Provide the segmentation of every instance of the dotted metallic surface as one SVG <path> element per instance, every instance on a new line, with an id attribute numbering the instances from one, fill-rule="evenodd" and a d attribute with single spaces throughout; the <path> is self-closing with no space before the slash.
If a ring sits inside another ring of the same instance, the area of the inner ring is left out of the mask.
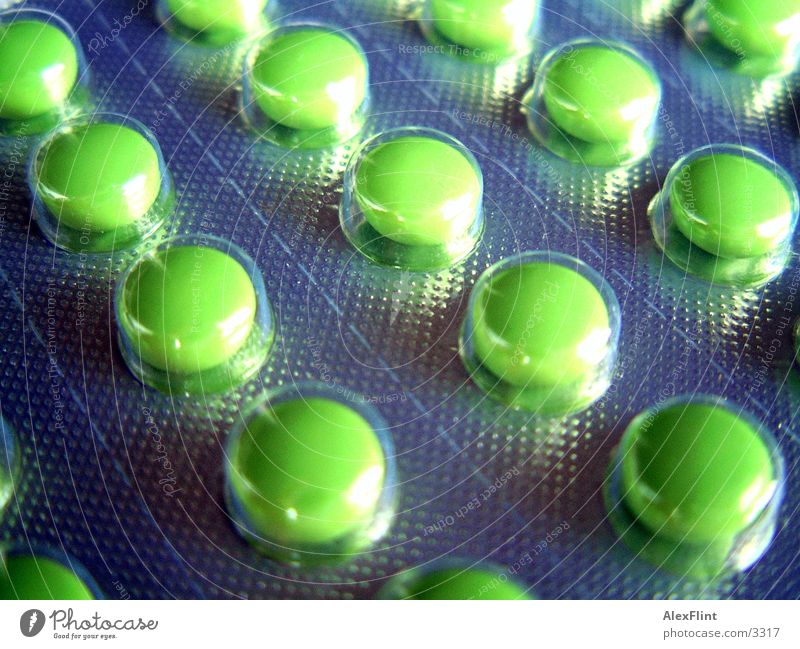
<path id="1" fill-rule="evenodd" d="M 489 561 L 545 598 L 796 597 L 800 594 L 800 450 L 796 419 L 800 392 L 790 325 L 800 313 L 800 264 L 795 257 L 779 279 L 755 291 L 717 287 L 686 276 L 661 255 L 652 240 L 645 209 L 675 159 L 699 145 L 724 141 L 753 146 L 783 164 L 796 179 L 800 168 L 794 77 L 758 82 L 715 70 L 685 43 L 679 21 L 682 2 L 663 0 L 544 0 L 536 50 L 530 60 L 494 70 L 430 52 L 414 18 L 418 3 L 407 1 L 278 2 L 271 15 L 282 20 L 312 20 L 347 27 L 368 53 L 373 104 L 364 137 L 404 124 L 438 128 L 458 138 L 477 156 L 485 177 L 486 234 L 474 255 L 452 270 L 428 276 L 377 267 L 351 249 L 338 225 L 342 172 L 356 142 L 325 152 L 290 152 L 259 142 L 238 115 L 243 47 L 211 49 L 181 42 L 156 22 L 153 3 L 128 0 L 55 0 L 23 4 L 58 12 L 77 29 L 92 71 L 95 106 L 136 117 L 155 132 L 176 181 L 177 215 L 160 235 L 209 232 L 234 241 L 259 264 L 278 319 L 278 335 L 271 360 L 258 378 L 231 395 L 173 399 L 141 386 L 127 370 L 117 348 L 111 301 L 114 283 L 136 251 L 98 258 L 54 250 L 31 221 L 24 162 L 36 138 L 7 137 L 0 144 L 5 174 L 0 209 L 0 407 L 19 436 L 22 463 L 17 489 L 0 526 L 0 544 L 63 549 L 86 565 L 108 597 L 360 598 L 373 596 L 390 575 L 445 556 Z M 788 482 L 777 535 L 766 556 L 747 572 L 709 588 L 660 573 L 615 541 L 599 493 L 611 454 L 627 423 L 641 410 L 674 393 L 717 393 L 753 412 L 775 433 L 786 461 Z M 318 380 L 370 399 L 390 424 L 396 447 L 401 497 L 391 531 L 378 545 L 348 564 L 303 569 L 280 566 L 259 555 L 238 536 L 223 506 L 223 445 L 229 431 L 257 392 L 301 380 Z M 618 368 L 610 392 L 588 411 L 559 421 L 538 421 L 489 400 L 468 378 L 457 353 L 458 330 L 470 289 L 484 268 L 505 257 L 528 249 L 549 249 L 580 257 L 608 279 L 621 303 L 622 330 Z M 585 36 L 625 40 L 652 62 L 663 81 L 664 99 L 653 156 L 623 170 L 599 171 L 559 160 L 532 142 L 519 103 L 544 52 L 567 39 Z"/>

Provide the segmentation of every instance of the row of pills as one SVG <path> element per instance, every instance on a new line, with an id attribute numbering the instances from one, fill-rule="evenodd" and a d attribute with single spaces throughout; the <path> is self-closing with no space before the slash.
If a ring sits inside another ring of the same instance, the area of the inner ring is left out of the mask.
<path id="1" fill-rule="evenodd" d="M 478 164 L 462 144 L 447 135 L 426 129 L 409 128 L 380 135 L 364 143 L 352 158 L 346 174 L 341 213 L 342 230 L 359 251 L 379 263 L 419 271 L 440 270 L 460 261 L 473 250 L 482 232 L 482 178 Z M 656 242 L 681 269 L 715 282 L 749 286 L 764 283 L 782 270 L 788 258 L 798 210 L 797 192 L 788 174 L 765 156 L 740 146 L 714 145 L 690 153 L 676 163 L 650 213 Z M 99 113 L 66 121 L 44 138 L 34 155 L 30 180 L 37 221 L 46 237 L 63 248 L 85 251 L 106 251 L 136 244 L 159 229 L 171 212 L 174 196 L 170 175 L 154 136 L 133 118 Z M 532 89 L 523 102 L 533 134 L 557 154 L 586 163 L 623 164 L 645 154 L 653 142 L 661 88 L 651 67 L 628 47 L 584 39 L 563 45 L 544 58 Z M 259 43 L 247 59 L 242 113 L 271 140 L 286 146 L 322 146 L 355 136 L 363 125 L 369 96 L 366 56 L 354 40 L 334 30 L 318 26 L 298 25 L 277 29 Z M 4 14 L 0 50 L 16 63 L 15 82 L 4 83 L 1 117 L 43 118 L 32 112 L 54 110 L 57 98 L 63 100 L 78 77 L 77 57 L 68 34 L 54 24 L 34 20 L 25 12 Z"/>
<path id="2" fill-rule="evenodd" d="M 675 575 L 707 582 L 751 566 L 766 550 L 775 531 L 784 487 L 784 465 L 774 439 L 751 415 L 718 398 L 676 398 L 638 415 L 626 430 L 611 463 L 603 491 L 609 518 L 616 533 L 638 556 Z M 272 559 L 295 566 L 352 559 L 382 537 L 391 526 L 397 494 L 392 444 L 379 414 L 370 405 L 343 402 L 323 385 L 298 385 L 263 398 L 247 412 L 242 425 L 230 434 L 226 454 L 226 503 L 235 525 L 244 538 Z M 103 595 L 87 571 L 71 558 L 24 548 L 3 555 L 0 576 L 0 599 L 84 599 Z M 389 581 L 380 594 L 386 597 L 509 599 L 531 596 L 504 572 L 447 562 L 411 571 Z M 0 464 L 0 513 L 13 492 L 13 485 Z M 8 458 L 16 445 L 7 424 L 3 422 L 4 449 Z"/>
<path id="3" fill-rule="evenodd" d="M 709 60 L 736 71 L 752 75 L 765 75 L 789 72 L 796 63 L 800 39 L 797 28 L 800 12 L 800 3 L 796 0 L 695 0 L 685 14 L 684 23 L 688 40 Z M 472 61 L 494 64 L 528 53 L 539 27 L 542 1 L 536 0 L 421 0 L 420 24 L 428 39 L 441 51 Z M 268 19 L 264 12 L 272 4 L 266 0 L 159 0 L 157 12 L 162 22 L 181 37 L 191 41 L 217 45 L 241 39 L 250 33 L 264 29 Z"/>

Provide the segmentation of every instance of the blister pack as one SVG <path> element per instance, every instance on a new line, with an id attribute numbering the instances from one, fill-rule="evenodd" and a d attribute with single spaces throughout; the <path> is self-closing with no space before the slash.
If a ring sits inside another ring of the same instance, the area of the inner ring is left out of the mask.
<path id="1" fill-rule="evenodd" d="M 514 581 L 541 598 L 793 598 L 800 594 L 800 449 L 795 418 L 800 400 L 792 327 L 799 314 L 800 263 L 793 252 L 779 276 L 756 288 L 709 282 L 673 262 L 657 243 L 647 210 L 676 161 L 700 146 L 724 143 L 754 148 L 784 167 L 795 180 L 800 169 L 795 75 L 755 77 L 725 68 L 691 45 L 682 25 L 685 3 L 671 0 L 543 0 L 521 39 L 534 47 L 507 61 L 476 60 L 420 28 L 425 3 L 408 0 L 269 1 L 264 19 L 272 26 L 310 22 L 343 31 L 363 50 L 368 70 L 368 94 L 352 105 L 359 123 L 334 126 L 359 132 L 341 145 L 327 143 L 332 131 L 310 114 L 301 131 L 322 148 L 270 136 L 242 110 L 243 97 L 263 91 L 264 77 L 252 72 L 253 42 L 204 43 L 164 25 L 163 7 L 152 0 L 41 0 L 22 6 L 56 13 L 73 27 L 82 47 L 85 91 L 75 111 L 112 113 L 137 120 L 158 142 L 175 201 L 161 228 L 129 248 L 106 252 L 54 246 L 39 226 L 30 160 L 45 136 L 13 129 L 0 140 L 3 175 L 0 194 L 0 402 L 4 424 L 15 436 L 13 489 L 0 526 L 0 541 L 9 553 L 33 551 L 79 565 L 107 598 L 369 598 L 379 595 L 389 578 L 447 560 L 489 567 L 489 589 Z M 716 395 L 747 411 L 775 438 L 786 474 L 775 534 L 764 556 L 752 568 L 709 582 L 660 568 L 620 540 L 609 518 L 603 487 L 622 434 L 637 414 L 679 395 Z M 225 487 L 230 437 L 262 395 L 310 384 L 378 414 L 391 438 L 392 512 L 385 535 L 339 562 L 293 565 L 265 555 L 241 536 Z M 471 378 L 458 349 L 471 293 L 483 272 L 499 261 L 531 250 L 561 253 L 585 262 L 617 297 L 619 328 L 609 386 L 590 407 L 562 416 L 540 417 L 492 398 Z M 137 381 L 120 348 L 117 285 L 133 262 L 174 236 L 230 241 L 264 278 L 254 300 L 272 352 L 240 375 L 245 385 L 222 391 L 165 389 Z M 413 232 L 377 261 L 359 253 L 339 216 L 350 158 L 368 138 L 402 127 L 432 128 L 458 141 L 478 164 L 482 185 L 481 226 L 467 240 L 473 249 L 447 257 L 444 270 L 405 265 Z M 529 129 L 527 96 L 546 53 L 573 39 L 600 39 L 632 47 L 652 68 L 661 87 L 648 153 L 625 167 L 599 167 L 555 155 Z"/>

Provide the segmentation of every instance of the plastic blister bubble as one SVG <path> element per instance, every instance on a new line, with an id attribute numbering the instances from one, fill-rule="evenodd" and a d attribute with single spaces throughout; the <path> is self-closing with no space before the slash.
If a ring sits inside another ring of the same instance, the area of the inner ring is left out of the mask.
<path id="1" fill-rule="evenodd" d="M 267 12 L 275 3 L 268 0 L 157 0 L 155 12 L 160 22 L 177 37 L 196 44 L 218 47 L 246 39 L 253 34 L 265 29 L 268 24 Z"/>
<path id="2" fill-rule="evenodd" d="M 537 251 L 508 257 L 483 273 L 472 291 L 459 342 L 461 356 L 473 380 L 490 395 L 515 409 L 523 409 L 543 417 L 558 417 L 582 411 L 606 392 L 613 374 L 620 328 L 619 305 L 609 285 L 589 266 L 570 256 Z"/>
<path id="3" fill-rule="evenodd" d="M 360 45 L 347 31 L 316 23 L 294 23 L 277 28 L 258 39 L 245 59 L 243 74 L 242 110 L 244 118 L 257 134 L 276 145 L 289 148 L 322 148 L 354 138 L 362 128 L 370 106 L 369 64 Z"/>
<path id="4" fill-rule="evenodd" d="M 610 465 L 604 495 L 611 522 L 620 538 L 632 551 L 660 569 L 701 582 L 713 583 L 727 575 L 747 569 L 760 559 L 773 538 L 784 491 L 784 465 L 773 436 L 750 414 L 732 404 L 714 397 L 699 395 L 690 398 L 676 397 L 643 412 L 631 422 Z"/>
<path id="5" fill-rule="evenodd" d="M 764 0 L 753 5 L 746 2 L 721 2 L 717 0 L 694 0 L 685 12 L 683 19 L 689 40 L 714 64 L 738 73 L 758 77 L 766 77 L 790 73 L 796 65 L 800 48 L 800 38 L 792 26 L 800 17 L 800 7 L 796 3 L 771 0 Z"/>
<path id="6" fill-rule="evenodd" d="M 300 565 L 346 561 L 366 551 L 387 532 L 391 525 L 396 501 L 396 474 L 393 442 L 376 408 L 354 395 L 342 395 L 324 384 L 308 382 L 265 395 L 248 409 L 242 425 L 232 431 L 226 450 L 226 499 L 229 510 L 243 536 L 267 555 L 285 563 Z"/>
<path id="7" fill-rule="evenodd" d="M 558 46 L 546 54 L 535 73 L 534 85 L 522 100 L 530 131 L 542 145 L 560 157 L 584 165 L 615 167 L 626 165 L 647 155 L 654 142 L 661 95 L 661 84 L 648 62 L 626 44 L 593 38 L 573 40 Z"/>
<path id="8" fill-rule="evenodd" d="M 480 167 L 473 154 L 461 143 L 447 134 L 431 129 L 407 127 L 389 130 L 365 141 L 351 157 L 344 175 L 340 214 L 342 231 L 357 250 L 373 261 L 405 271 L 435 271 L 455 265 L 473 251 L 483 231 L 483 179 Z"/>
<path id="9" fill-rule="evenodd" d="M 33 8 L 24 7 L 0 11 L 0 46 L 6 64 L 0 87 L 2 102 L 0 109 L 0 133 L 24 136 L 43 133 L 57 125 L 60 121 L 85 109 L 90 99 L 90 76 L 83 48 L 72 26 L 60 14 Z"/>
<path id="10" fill-rule="evenodd" d="M 135 246 L 151 236 L 173 213 L 175 198 L 172 176 L 164 161 L 160 146 L 151 132 L 138 121 L 127 116 L 111 113 L 95 113 L 90 116 L 80 116 L 62 123 L 43 137 L 32 154 L 28 181 L 34 207 L 34 216 L 44 236 L 58 246 L 77 253 L 107 252 Z"/>
<path id="11" fill-rule="evenodd" d="M 475 2 L 471 0 L 425 0 L 419 25 L 432 45 L 431 52 L 450 55 L 475 64 L 493 65 L 509 59 L 522 56 L 530 52 L 538 26 L 541 3 L 537 0 L 522 3 L 511 0 L 493 0 L 489 2 Z"/>
<path id="12" fill-rule="evenodd" d="M 219 238 L 201 235 L 174 237 L 146 253 L 125 271 L 116 288 L 114 306 L 120 351 L 132 373 L 144 383 L 171 395 L 210 394 L 227 391 L 249 380 L 263 367 L 270 353 L 275 335 L 274 317 L 261 274 L 251 259 L 236 246 Z"/>
<path id="13" fill-rule="evenodd" d="M 667 257 L 685 271 L 707 281 L 737 286 L 756 286 L 772 279 L 784 269 L 792 253 L 793 237 L 798 215 L 797 189 L 793 180 L 786 171 L 759 152 L 737 145 L 715 144 L 694 150 L 676 162 L 665 180 L 664 189 L 654 197 L 648 211 L 655 240 Z M 697 163 L 706 167 L 705 173 L 696 174 L 692 171 Z"/>
<path id="14" fill-rule="evenodd" d="M 73 558 L 65 554 L 47 548 L 32 552 L 28 547 L 17 550 L 13 549 L 0 555 L 0 599 L 32 599 L 79 600 L 102 599 L 104 596 L 88 571 Z"/>

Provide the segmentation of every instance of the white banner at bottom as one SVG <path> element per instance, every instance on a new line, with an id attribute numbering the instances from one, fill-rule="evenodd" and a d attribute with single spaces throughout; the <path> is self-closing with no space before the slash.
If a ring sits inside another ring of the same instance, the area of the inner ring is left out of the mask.
<path id="1" fill-rule="evenodd" d="M 449 647 L 524 647 L 583 646 L 589 647 L 716 646 L 800 647 L 800 603 L 779 601 L 552 601 L 442 602 L 382 601 L 347 602 L 241 601 L 123 601 L 87 602 L 5 602 L 0 608 L 0 647 L 85 646 L 99 644 L 116 647 L 184 647 L 194 643 L 225 649 L 242 649 L 253 645 L 268 647 L 307 647 L 388 648 L 431 647 L 444 642 Z"/>

